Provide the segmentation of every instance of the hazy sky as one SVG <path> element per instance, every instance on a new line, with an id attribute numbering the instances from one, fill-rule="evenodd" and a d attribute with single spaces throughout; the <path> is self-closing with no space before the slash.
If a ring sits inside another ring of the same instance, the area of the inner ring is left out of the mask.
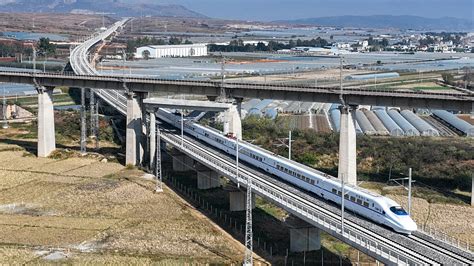
<path id="1" fill-rule="evenodd" d="M 448 16 L 462 18 L 473 19 L 474 15 L 474 0 L 323 0 L 215 0 L 141 0 L 156 3 L 170 3 L 181 4 L 193 10 L 208 16 L 218 18 L 246 19 L 253 20 L 268 20 L 289 19 L 328 16 L 347 15 L 367 15 L 382 14 L 405 15 L 416 15 L 428 17 L 437 17 Z"/>

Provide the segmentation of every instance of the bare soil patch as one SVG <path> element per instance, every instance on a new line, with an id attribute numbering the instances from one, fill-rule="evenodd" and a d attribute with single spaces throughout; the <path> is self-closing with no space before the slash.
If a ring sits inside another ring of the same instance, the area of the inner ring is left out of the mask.
<path id="1" fill-rule="evenodd" d="M 25 156 L 25 150 L 12 151 L 13 145 L 0 144 L 0 148 L 6 148 L 0 154 L 0 261 L 9 264 L 77 263 L 82 264 L 146 264 L 161 263 L 173 265 L 181 265 L 185 263 L 238 264 L 242 260 L 243 246 L 237 242 L 165 186 L 163 193 L 154 193 L 154 181 L 143 179 L 143 172 L 134 169 L 128 170 L 119 164 L 99 162 L 99 158 L 42 159 L 31 156 Z"/>

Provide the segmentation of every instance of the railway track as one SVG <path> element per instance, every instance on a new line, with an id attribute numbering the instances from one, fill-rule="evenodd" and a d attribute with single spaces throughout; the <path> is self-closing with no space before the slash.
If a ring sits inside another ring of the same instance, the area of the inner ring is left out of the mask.
<path id="1" fill-rule="evenodd" d="M 380 227 L 375 232 L 370 228 L 359 225 L 359 219 L 351 219 L 350 217 L 345 226 L 353 229 L 365 234 L 366 233 L 379 242 L 391 245 L 395 248 L 419 258 L 423 258 L 421 264 L 438 265 L 444 264 L 449 265 L 471 265 L 473 262 L 472 258 L 464 256 L 452 251 L 450 251 L 435 243 L 417 237 L 411 236 L 410 237 L 397 234 L 387 229 Z M 337 208 L 332 210 L 328 210 L 314 203 L 321 199 L 315 199 L 314 196 L 303 193 L 297 189 L 292 187 L 288 187 L 288 184 L 277 180 L 264 174 L 256 174 L 253 168 L 244 166 L 240 173 L 252 176 L 252 180 L 257 179 L 272 185 L 280 193 L 292 198 L 297 201 L 307 204 L 309 207 L 316 208 L 336 221 L 340 221 L 340 217 L 337 213 Z M 185 143 L 191 145 L 212 157 L 216 160 L 219 160 L 232 166 L 234 162 L 234 159 L 223 153 L 208 148 L 206 149 L 199 146 L 198 141 L 190 139 L 186 136 Z M 178 132 L 174 129 L 165 129 L 165 133 L 169 136 L 163 137 L 164 140 L 174 138 L 174 142 L 179 144 L 181 140 Z M 392 241 L 387 239 L 386 234 L 391 235 L 399 235 Z M 410 250 L 407 246 L 411 246 L 418 246 L 417 250 Z M 397 244 L 398 240 L 405 240 L 403 245 Z M 427 253 L 437 258 L 433 260 Z M 424 249 L 418 249 L 421 245 Z"/>
<path id="2" fill-rule="evenodd" d="M 441 265 L 441 263 L 449 265 L 463 265 L 466 261 L 469 265 L 473 264 L 472 258 L 462 258 L 456 257 L 458 253 L 448 250 L 444 251 L 442 247 L 434 242 L 423 239 L 411 239 L 407 237 L 403 240 L 403 236 L 392 232 L 377 225 L 361 226 L 365 222 L 359 218 L 348 214 L 348 218 L 345 227 L 349 230 L 366 235 L 368 239 L 366 243 L 370 241 L 374 241 L 390 247 L 394 250 L 398 250 L 403 254 L 409 254 L 417 264 L 424 265 Z M 305 207 L 309 210 L 316 211 L 327 217 L 326 222 L 337 223 L 340 219 L 337 206 L 329 206 L 322 207 L 325 203 L 302 191 L 280 181 L 257 172 L 253 168 L 243 165 L 240 171 L 241 175 L 251 176 L 253 180 L 258 180 L 258 185 L 262 187 L 272 188 L 277 193 Z M 89 49 L 116 30 L 112 30 L 76 48 L 71 55 L 71 63 L 76 74 L 83 75 L 100 75 L 97 71 L 91 67 L 87 59 Z M 203 154 L 212 160 L 228 166 L 226 171 L 231 171 L 233 168 L 232 164 L 234 159 L 227 155 L 214 150 L 208 147 L 201 147 L 198 142 L 186 136 L 185 144 L 201 154 Z M 126 98 L 121 93 L 104 90 L 95 90 L 101 98 L 113 106 L 120 112 L 126 115 Z M 177 132 L 166 128 L 163 135 L 163 140 L 180 145 L 180 138 L 175 135 Z M 166 83 L 174 82 L 194 84 L 203 82 L 185 81 L 177 81 L 149 79 L 151 83 L 159 82 Z M 402 241 L 412 241 L 411 244 L 423 247 L 414 251 L 410 244 L 403 245 L 397 242 Z M 206 82 L 206 86 L 220 86 L 220 82 Z M 305 90 L 314 90 L 314 87 L 302 88 L 296 85 L 294 88 Z M 249 84 L 232 83 L 230 86 L 249 86 Z M 116 76 L 112 77 L 100 76 L 104 78 L 124 79 Z M 143 78 L 126 78 L 126 80 L 143 80 Z M 439 254 L 436 259 L 430 258 L 434 254 Z M 395 264 L 407 264 L 401 260 Z M 274 88 L 279 88 L 282 86 L 276 84 Z M 357 89 L 358 93 L 365 90 Z M 465 97 L 463 96 L 455 95 L 454 97 Z M 244 187 L 246 183 L 241 183 Z M 373 91 L 369 89 L 365 91 Z"/>

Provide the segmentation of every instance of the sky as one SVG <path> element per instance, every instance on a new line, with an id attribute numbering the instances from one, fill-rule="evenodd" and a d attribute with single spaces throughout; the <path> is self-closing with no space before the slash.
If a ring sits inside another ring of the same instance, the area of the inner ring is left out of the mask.
<path id="1" fill-rule="evenodd" d="M 151 3 L 161 3 L 180 4 L 190 9 L 214 18 L 219 18 L 253 20 L 267 21 L 285 19 L 291 19 L 346 15 L 414 15 L 435 18 L 446 16 L 470 19 L 472 20 L 474 16 L 474 0 L 323 0 L 216 0 L 140 0 Z M 135 0 L 124 0 L 127 1 L 138 2 Z"/>

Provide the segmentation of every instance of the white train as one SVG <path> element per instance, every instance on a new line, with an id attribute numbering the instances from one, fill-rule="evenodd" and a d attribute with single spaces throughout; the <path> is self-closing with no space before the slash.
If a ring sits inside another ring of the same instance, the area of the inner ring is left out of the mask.
<path id="1" fill-rule="evenodd" d="M 259 168 L 297 186 L 313 193 L 318 196 L 341 205 L 341 183 L 337 179 L 326 174 L 301 164 L 271 153 L 256 146 L 243 142 L 239 142 L 239 159 Z M 400 205 L 390 199 L 361 188 L 349 185 L 344 185 L 345 199 L 345 208 L 350 210 L 377 223 L 385 225 L 400 233 L 409 234 L 417 230 L 417 225 Z M 236 140 L 232 138 L 225 136 L 219 131 L 188 121 L 184 122 L 184 132 L 213 146 L 231 155 L 235 155 L 236 145 Z M 181 117 L 174 114 L 166 110 L 160 109 L 158 115 L 160 119 L 172 125 L 177 128 L 181 128 Z"/>

